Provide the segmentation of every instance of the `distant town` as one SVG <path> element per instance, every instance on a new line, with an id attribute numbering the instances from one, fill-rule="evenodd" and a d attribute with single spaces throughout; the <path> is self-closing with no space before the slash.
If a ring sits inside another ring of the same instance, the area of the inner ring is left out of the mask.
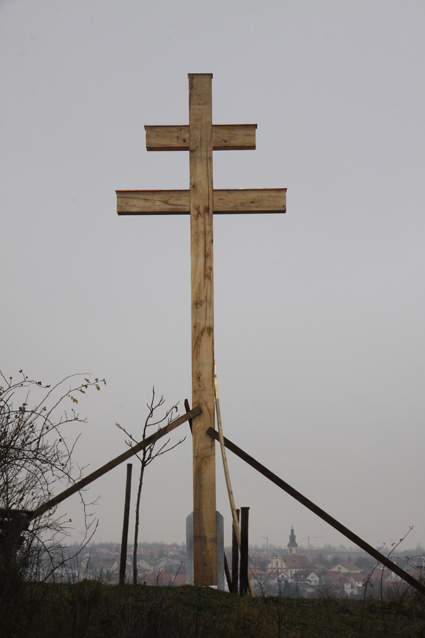
<path id="1" fill-rule="evenodd" d="M 338 597 L 358 598 L 384 595 L 389 597 L 401 594 L 408 585 L 397 575 L 357 548 L 334 547 L 327 545 L 321 548 L 298 547 L 294 528 L 291 528 L 286 547 L 264 546 L 260 548 L 255 546 L 249 548 L 249 571 L 255 594 L 260 595 L 277 595 L 310 598 L 326 595 Z M 147 586 L 163 585 L 178 586 L 186 585 L 186 549 L 185 544 L 139 543 L 137 557 L 137 580 L 139 584 Z M 117 584 L 119 576 L 121 545 L 114 543 L 101 543 L 88 546 L 70 560 L 61 565 L 54 573 L 55 581 L 72 582 L 85 579 L 101 579 L 104 583 Z M 418 580 L 425 575 L 425 550 L 420 547 L 409 552 L 409 558 L 404 553 L 395 551 L 391 554 L 391 560 Z M 133 547 L 129 545 L 126 566 L 126 580 L 132 583 L 133 559 Z M 231 547 L 225 547 L 227 562 L 231 567 Z M 66 551 L 71 557 L 77 548 L 70 545 Z"/>

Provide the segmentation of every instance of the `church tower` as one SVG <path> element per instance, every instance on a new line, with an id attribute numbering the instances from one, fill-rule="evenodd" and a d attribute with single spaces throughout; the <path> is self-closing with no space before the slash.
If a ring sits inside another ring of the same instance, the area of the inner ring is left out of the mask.
<path id="1" fill-rule="evenodd" d="M 293 555 L 298 553 L 298 545 L 296 542 L 296 537 L 294 533 L 294 529 L 292 525 L 291 532 L 289 538 L 289 542 L 287 546 L 287 548 L 288 554 Z"/>

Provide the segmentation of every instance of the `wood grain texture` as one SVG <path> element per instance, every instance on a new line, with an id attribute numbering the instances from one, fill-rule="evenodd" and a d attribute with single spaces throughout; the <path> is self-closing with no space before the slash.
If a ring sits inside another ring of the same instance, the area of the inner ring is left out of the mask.
<path id="1" fill-rule="evenodd" d="M 212 74 L 189 74 L 190 198 L 191 236 L 191 302 L 192 324 L 192 407 L 202 407 L 202 415 L 192 420 L 193 464 L 193 477 L 194 583 L 198 586 L 217 586 L 216 500 L 215 482 L 215 445 L 206 432 L 210 427 L 214 428 L 214 315 L 213 292 L 213 186 L 212 163 Z"/>
<path id="2" fill-rule="evenodd" d="M 246 124 L 242 125 L 212 125 L 212 144 L 213 150 L 255 150 L 256 146 L 256 124 Z M 148 151 L 180 151 L 189 150 L 189 125 L 177 126 L 145 125 L 146 137 L 146 147 Z"/>
<path id="3" fill-rule="evenodd" d="M 286 189 L 213 189 L 213 206 L 214 214 L 273 213 L 286 213 Z M 130 215 L 137 214 L 141 215 L 156 214 L 190 214 L 190 190 L 138 190 L 136 191 L 117 191 L 117 210 L 119 215 Z"/>
<path id="4" fill-rule="evenodd" d="M 131 215 L 136 214 L 140 215 L 159 214 L 189 214 L 190 210 L 189 205 L 189 190 L 135 190 L 133 191 L 116 191 L 117 199 L 117 211 L 119 215 Z"/>
<path id="5" fill-rule="evenodd" d="M 180 126 L 166 125 L 145 125 L 146 137 L 146 147 L 148 151 L 189 151 L 189 126 L 187 125 Z"/>
<path id="6" fill-rule="evenodd" d="M 255 150 L 256 146 L 256 124 L 246 124 L 242 125 L 213 125 L 213 134 L 212 136 L 213 150 Z"/>
<path id="7" fill-rule="evenodd" d="M 286 213 L 286 189 L 282 188 L 280 189 L 214 189 L 214 213 L 218 214 L 223 213 L 273 213 L 277 212 Z"/>

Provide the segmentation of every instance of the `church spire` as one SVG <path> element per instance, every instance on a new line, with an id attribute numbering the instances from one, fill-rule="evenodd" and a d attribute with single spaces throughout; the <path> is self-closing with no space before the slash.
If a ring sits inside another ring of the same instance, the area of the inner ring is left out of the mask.
<path id="1" fill-rule="evenodd" d="M 296 542 L 296 537 L 295 535 L 293 526 L 292 525 L 291 532 L 289 538 L 289 542 L 287 546 L 288 554 L 297 554 L 298 552 L 298 545 Z"/>

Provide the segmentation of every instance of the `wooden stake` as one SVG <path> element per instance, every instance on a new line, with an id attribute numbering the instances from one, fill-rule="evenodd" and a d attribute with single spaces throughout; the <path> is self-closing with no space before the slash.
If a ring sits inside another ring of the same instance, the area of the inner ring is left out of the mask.
<path id="1" fill-rule="evenodd" d="M 249 544 L 248 539 L 249 531 L 248 532 L 249 525 L 249 507 L 241 507 L 241 549 L 240 572 L 240 596 L 245 596 L 248 590 L 249 574 L 249 564 L 248 560 L 249 552 Z"/>
<path id="2" fill-rule="evenodd" d="M 224 551 L 224 565 L 225 573 L 227 581 L 229 592 L 232 590 L 232 578 L 230 572 L 226 554 Z"/>
<path id="3" fill-rule="evenodd" d="M 232 586 L 231 593 L 238 595 L 239 576 L 238 572 L 239 568 L 239 548 L 238 537 L 236 531 L 235 525 L 232 523 Z M 236 512 L 238 523 L 239 523 L 239 518 L 240 510 L 237 508 Z M 238 528 L 239 530 L 239 524 Z"/>
<path id="4" fill-rule="evenodd" d="M 128 534 L 131 488 L 132 464 L 127 464 L 126 486 L 125 495 L 125 500 L 123 524 L 122 538 L 120 560 L 119 585 L 123 585 L 125 582 L 125 578 L 127 555 Z"/>

